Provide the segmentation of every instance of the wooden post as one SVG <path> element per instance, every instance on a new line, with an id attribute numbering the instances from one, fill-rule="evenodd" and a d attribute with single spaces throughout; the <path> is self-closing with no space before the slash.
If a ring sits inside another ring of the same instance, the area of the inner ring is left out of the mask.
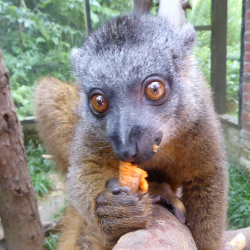
<path id="1" fill-rule="evenodd" d="M 244 50 L 245 38 L 244 40 L 245 34 L 245 24 L 246 20 L 245 16 L 246 12 L 246 0 L 243 0 L 242 5 L 242 16 L 241 33 L 241 47 L 240 64 L 240 77 L 239 94 L 239 107 L 238 118 L 238 122 L 240 129 L 242 126 L 242 105 L 243 87 L 243 83 L 244 75 L 243 77 L 244 65 Z"/>
<path id="2" fill-rule="evenodd" d="M 89 35 L 91 30 L 91 22 L 90 11 L 90 7 L 89 0 L 84 0 L 85 14 L 85 23 L 86 31 L 87 35 Z"/>
<path id="3" fill-rule="evenodd" d="M 25 155 L 25 151 L 23 141 L 23 134 L 11 94 L 10 89 L 9 75 L 4 63 L 0 48 L 0 216 L 3 227 L 8 250 L 40 250 L 44 249 L 44 238 L 36 201 L 36 196 L 34 191 L 29 173 Z"/>
<path id="4" fill-rule="evenodd" d="M 218 113 L 222 114 L 227 112 L 226 103 L 226 69 L 227 47 L 227 0 L 212 0 L 211 26 L 211 83 L 212 89 L 214 93 L 214 102 L 216 110 Z"/>
<path id="5" fill-rule="evenodd" d="M 142 12 L 145 13 L 149 12 L 152 6 L 153 0 L 134 0 L 134 11 Z"/>

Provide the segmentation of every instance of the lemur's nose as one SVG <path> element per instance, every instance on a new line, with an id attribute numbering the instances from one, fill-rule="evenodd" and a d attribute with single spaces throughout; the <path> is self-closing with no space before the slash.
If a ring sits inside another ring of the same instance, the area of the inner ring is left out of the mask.
<path id="1" fill-rule="evenodd" d="M 134 162 L 136 158 L 138 155 L 137 147 L 136 146 L 134 147 L 130 146 L 132 147 L 122 148 L 116 153 L 116 154 L 119 159 L 126 162 Z"/>

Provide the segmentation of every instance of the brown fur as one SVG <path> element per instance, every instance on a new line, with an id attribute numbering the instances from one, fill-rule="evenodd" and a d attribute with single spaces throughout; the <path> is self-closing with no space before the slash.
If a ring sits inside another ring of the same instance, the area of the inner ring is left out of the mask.
<path id="1" fill-rule="evenodd" d="M 210 89 L 204 80 L 190 51 L 195 40 L 195 31 L 191 25 L 186 25 L 179 31 L 173 30 L 166 19 L 142 15 L 131 15 L 116 18 L 87 38 L 82 48 L 72 50 L 72 62 L 77 82 L 77 87 L 71 86 L 52 78 L 42 80 L 36 92 L 37 116 L 41 136 L 58 165 L 67 176 L 68 197 L 71 206 L 63 219 L 63 232 L 59 246 L 59 250 L 102 250 L 110 248 L 122 234 L 146 227 L 151 219 L 151 195 L 162 195 L 168 197 L 183 213 L 185 205 L 189 227 L 199 250 L 220 250 L 226 218 L 227 198 L 227 172 L 225 155 L 219 121 L 213 108 Z M 114 191 L 119 172 L 119 158 L 131 161 L 136 158 L 125 158 L 130 154 L 138 159 L 139 167 L 147 171 L 149 184 L 148 194 L 144 195 L 140 193 L 128 194 L 123 193 L 113 194 L 110 190 Z M 168 91 L 159 102 L 149 101 L 145 94 L 146 83 L 154 77 L 161 78 Z M 110 106 L 102 118 L 91 109 L 91 97 L 97 90 L 102 92 Z M 182 190 L 182 204 L 175 194 L 180 186 Z M 160 144 L 157 153 L 152 152 L 154 143 Z M 139 155 L 132 155 L 135 151 Z"/>
<path id="2" fill-rule="evenodd" d="M 226 213 L 226 195 L 227 191 L 226 176 L 226 166 L 224 158 L 224 152 L 221 148 L 222 139 L 220 134 L 218 122 L 214 115 L 211 103 L 209 90 L 205 87 L 204 94 L 208 112 L 191 129 L 175 138 L 165 146 L 160 147 L 156 157 L 143 164 L 152 179 L 158 178 L 163 184 L 149 184 L 149 195 L 166 194 L 171 193 L 164 183 L 168 183 L 174 193 L 180 185 L 184 186 L 182 199 L 187 211 L 187 220 L 199 250 L 203 249 L 210 250 L 218 250 L 221 246 L 221 235 L 223 231 Z M 78 120 L 75 108 L 78 101 L 77 88 L 52 78 L 48 78 L 41 81 L 36 93 L 37 112 L 40 132 L 41 137 L 61 169 L 65 173 L 69 162 L 69 152 L 73 139 L 73 129 Z M 117 206 L 114 210 L 105 207 L 105 203 L 111 196 L 105 189 L 106 183 L 110 178 L 118 177 L 118 159 L 110 159 L 102 159 L 113 149 L 93 150 L 93 142 L 89 147 L 89 154 L 85 154 L 81 161 L 86 167 L 74 175 L 76 186 L 80 190 L 87 182 L 90 186 L 85 192 L 90 199 L 82 206 L 89 206 L 90 211 L 96 212 L 96 200 L 99 205 L 98 210 L 99 215 L 107 213 L 134 213 Z M 104 237 L 95 221 L 102 223 L 102 219 L 96 217 L 91 214 L 81 214 L 71 206 L 62 220 L 63 230 L 58 248 L 59 250 L 104 249 L 109 249 L 105 244 L 105 239 L 109 242 L 109 237 Z M 147 196 L 142 199 L 135 200 L 146 214 L 142 217 L 138 216 L 136 221 L 129 217 L 121 222 L 133 230 L 133 225 L 139 223 L 140 227 L 144 227 L 150 217 L 150 205 L 147 201 Z M 170 155 L 169 163 L 162 163 L 160 178 L 151 174 L 155 166 L 159 166 L 158 162 L 164 152 Z M 106 227 L 112 231 L 118 225 L 111 221 Z M 96 149 L 102 145 L 96 143 Z M 82 148 L 75 148 L 76 152 Z M 102 167 L 98 166 L 101 161 Z M 108 235 L 110 233 L 103 231 Z M 206 166 L 201 168 L 198 166 Z"/>
<path id="3" fill-rule="evenodd" d="M 37 121 L 40 139 L 41 137 L 45 145 L 62 172 L 66 173 L 69 165 L 70 149 L 73 138 L 73 129 L 78 119 L 76 112 L 76 106 L 78 101 L 77 86 L 66 84 L 53 77 L 49 77 L 41 80 L 35 94 Z"/>

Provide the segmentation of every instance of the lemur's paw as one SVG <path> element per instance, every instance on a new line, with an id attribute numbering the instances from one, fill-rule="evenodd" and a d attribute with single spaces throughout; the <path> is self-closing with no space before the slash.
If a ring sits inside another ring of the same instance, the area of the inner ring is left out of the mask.
<path id="1" fill-rule="evenodd" d="M 165 207 L 175 215 L 175 216 L 181 223 L 186 224 L 185 209 L 185 208 L 182 202 L 178 199 L 176 198 L 174 201 L 176 202 L 173 202 L 173 198 L 172 200 L 162 195 L 158 195 L 150 198 L 153 203 L 156 203 Z"/>
<path id="2" fill-rule="evenodd" d="M 151 201 L 148 195 L 144 195 L 140 193 L 131 194 L 129 188 L 120 187 L 117 179 L 111 179 L 108 183 L 107 188 L 104 192 L 99 195 L 96 200 L 97 206 L 96 212 L 99 219 L 102 231 L 107 236 L 107 240 L 108 244 L 114 244 L 118 240 L 120 236 L 128 232 L 137 230 L 143 228 L 148 224 L 151 212 Z"/>

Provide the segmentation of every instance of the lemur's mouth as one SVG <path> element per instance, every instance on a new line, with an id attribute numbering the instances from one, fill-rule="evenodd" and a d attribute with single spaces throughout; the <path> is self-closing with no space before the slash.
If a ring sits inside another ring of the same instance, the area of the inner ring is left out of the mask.
<path id="1" fill-rule="evenodd" d="M 130 138 L 128 138 L 124 144 L 119 140 L 115 140 L 115 139 L 111 137 L 110 139 L 115 154 L 119 160 L 123 161 L 124 162 L 130 162 L 130 163 L 138 165 L 149 160 L 153 157 L 157 150 L 162 140 L 162 133 L 158 133 L 153 135 L 147 134 L 143 136 L 134 137 L 134 140 L 130 140 Z"/>

